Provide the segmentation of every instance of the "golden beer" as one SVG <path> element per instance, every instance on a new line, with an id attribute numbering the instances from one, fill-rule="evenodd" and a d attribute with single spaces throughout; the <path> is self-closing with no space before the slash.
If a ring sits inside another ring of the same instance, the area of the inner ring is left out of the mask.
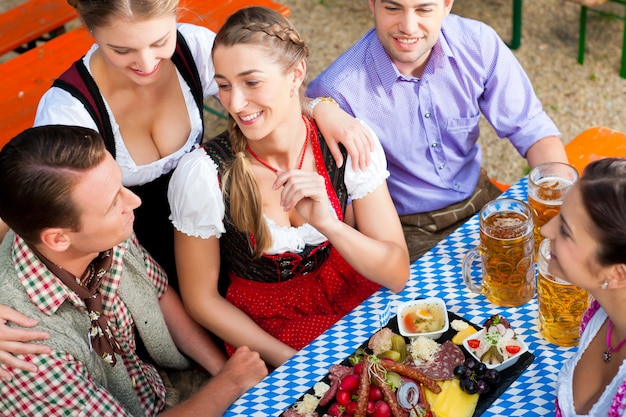
<path id="1" fill-rule="evenodd" d="M 514 212 L 496 212 L 485 219 L 481 232 L 483 271 L 483 292 L 490 301 L 500 306 L 517 306 L 525 303 L 533 297 L 535 292 L 533 258 L 534 254 L 533 235 L 529 233 L 527 224 L 528 220 L 523 214 Z"/>
<path id="2" fill-rule="evenodd" d="M 540 247 L 538 262 L 538 282 L 537 286 L 539 327 L 542 336 L 549 342 L 561 346 L 573 346 L 578 345 L 580 321 L 588 306 L 589 297 L 587 291 L 571 284 L 547 272 L 550 256 L 549 239 L 544 239 Z"/>
<path id="3" fill-rule="evenodd" d="M 529 205 L 517 199 L 496 199 L 486 204 L 480 211 L 480 245 L 470 250 L 464 258 L 462 270 L 464 281 L 471 291 L 484 294 L 490 302 L 502 306 L 519 306 L 529 301 L 535 294 L 534 244 L 532 215 Z M 471 280 L 471 265 L 479 254 L 482 266 L 482 277 L 481 284 L 477 286 Z"/>
<path id="4" fill-rule="evenodd" d="M 535 249 L 538 250 L 540 244 L 543 238 L 540 232 L 541 227 L 558 214 L 560 210 L 565 193 L 571 188 L 573 181 L 568 179 L 553 177 L 547 177 L 541 179 L 532 185 L 529 182 L 528 193 L 528 202 L 533 214 L 534 228 Z"/>
<path id="5" fill-rule="evenodd" d="M 578 173 L 574 167 L 565 163 L 555 162 L 549 162 L 537 166 L 529 173 L 528 180 L 528 202 L 532 210 L 534 225 L 535 253 L 537 253 L 541 242 L 543 238 L 540 233 L 541 227 L 559 213 L 561 205 L 565 195 L 572 185 L 578 178 Z"/>

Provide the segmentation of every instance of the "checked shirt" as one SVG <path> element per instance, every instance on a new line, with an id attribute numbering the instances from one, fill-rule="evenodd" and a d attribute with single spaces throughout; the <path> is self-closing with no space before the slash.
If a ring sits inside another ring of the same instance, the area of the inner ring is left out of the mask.
<path id="1" fill-rule="evenodd" d="M 54 350 L 49 354 L 37 354 L 19 355 L 23 359 L 38 366 L 38 371 L 33 373 L 13 370 L 13 380 L 0 382 L 0 415 L 23 416 L 131 416 L 122 406 L 103 386 L 96 384 L 89 374 L 86 366 L 67 353 Z M 156 369 L 150 364 L 143 362 L 135 352 L 134 322 L 130 312 L 117 293 L 122 273 L 124 255 L 133 245 L 142 249 L 147 275 L 154 284 L 159 298 L 163 295 L 167 288 L 167 279 L 162 269 L 140 245 L 133 234 L 132 238 L 113 248 L 113 263 L 109 274 L 103 279 L 100 289 L 102 296 L 104 314 L 108 317 L 110 327 L 123 352 L 117 366 L 121 365 L 127 368 L 134 390 L 147 416 L 155 415 L 163 408 L 165 395 L 163 383 Z M 12 247 L 12 259 L 20 281 L 32 302 L 46 315 L 53 315 L 63 303 L 69 302 L 86 313 L 85 306 L 80 298 L 51 273 L 19 236 L 15 236 Z M 85 344 L 89 340 L 85 334 Z"/>

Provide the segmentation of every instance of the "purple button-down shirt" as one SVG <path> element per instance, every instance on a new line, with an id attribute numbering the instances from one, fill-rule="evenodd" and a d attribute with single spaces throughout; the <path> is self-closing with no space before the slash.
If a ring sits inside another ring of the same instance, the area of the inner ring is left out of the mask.
<path id="1" fill-rule="evenodd" d="M 501 138 L 508 138 L 522 156 L 536 141 L 547 136 L 560 136 L 559 130 L 543 110 L 528 78 L 518 61 L 493 29 L 480 22 L 450 14 L 443 22 L 442 32 L 421 78 L 401 75 L 384 50 L 372 28 L 369 32 L 310 83 L 307 92 L 308 97 L 334 97 L 344 110 L 367 123 L 378 135 L 385 151 L 390 175 L 387 184 L 399 215 L 433 211 L 463 200 L 471 195 L 477 184 L 481 165 L 481 153 L 478 143 L 480 114 L 484 115 Z"/>

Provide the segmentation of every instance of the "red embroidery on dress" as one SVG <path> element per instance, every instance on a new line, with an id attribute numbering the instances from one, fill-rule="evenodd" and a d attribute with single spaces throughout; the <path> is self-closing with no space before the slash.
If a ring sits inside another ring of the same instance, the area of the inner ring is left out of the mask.
<path id="1" fill-rule="evenodd" d="M 325 185 L 331 205 L 335 211 L 339 220 L 343 222 L 344 217 L 341 205 L 329 177 L 325 162 L 320 147 L 319 138 L 317 134 L 312 134 L 312 145 L 315 162 L 318 173 L 324 177 Z M 307 117 L 307 119 L 311 125 L 312 132 L 318 132 L 317 127 L 314 120 Z"/>

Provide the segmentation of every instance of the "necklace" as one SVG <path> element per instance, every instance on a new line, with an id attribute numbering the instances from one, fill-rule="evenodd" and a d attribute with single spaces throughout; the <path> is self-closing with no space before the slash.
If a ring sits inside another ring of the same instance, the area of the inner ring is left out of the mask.
<path id="1" fill-rule="evenodd" d="M 626 343 L 626 339 L 624 339 L 614 348 L 612 348 L 611 343 L 611 337 L 613 326 L 613 322 L 609 319 L 607 334 L 606 341 L 607 348 L 603 354 L 603 359 L 605 363 L 610 362 L 612 353 L 617 351 Z"/>
<path id="2" fill-rule="evenodd" d="M 310 134 L 310 125 L 307 119 L 303 115 L 302 117 L 305 124 L 306 130 L 306 134 L 304 143 L 301 151 L 300 156 L 299 162 L 297 168 L 299 170 L 302 168 L 307 149 L 308 142 Z M 250 147 L 246 143 L 246 149 L 251 156 L 264 166 L 276 174 L 279 170 L 271 165 L 267 162 L 262 159 L 252 151 Z"/>

